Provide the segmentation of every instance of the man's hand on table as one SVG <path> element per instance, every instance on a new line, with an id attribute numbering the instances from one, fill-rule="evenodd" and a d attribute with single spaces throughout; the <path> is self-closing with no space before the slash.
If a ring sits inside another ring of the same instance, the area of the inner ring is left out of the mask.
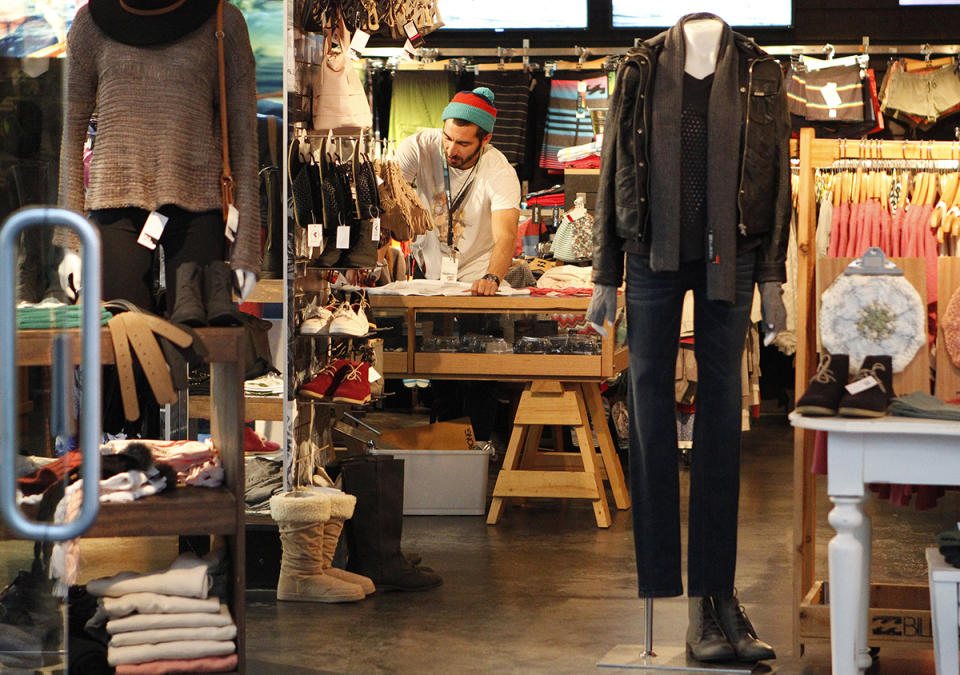
<path id="1" fill-rule="evenodd" d="M 475 296 L 492 296 L 496 294 L 499 288 L 499 283 L 493 279 L 481 278 L 474 281 L 471 290 L 471 294 Z"/>

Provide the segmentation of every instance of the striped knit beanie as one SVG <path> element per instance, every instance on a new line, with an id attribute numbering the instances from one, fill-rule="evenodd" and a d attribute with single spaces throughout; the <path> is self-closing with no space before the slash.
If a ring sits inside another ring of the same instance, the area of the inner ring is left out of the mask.
<path id="1" fill-rule="evenodd" d="M 474 123 L 488 133 L 492 133 L 496 119 L 497 111 L 493 104 L 494 94 L 488 87 L 479 87 L 471 91 L 462 91 L 457 93 L 443 111 L 441 120 L 454 119 L 459 119 Z"/>

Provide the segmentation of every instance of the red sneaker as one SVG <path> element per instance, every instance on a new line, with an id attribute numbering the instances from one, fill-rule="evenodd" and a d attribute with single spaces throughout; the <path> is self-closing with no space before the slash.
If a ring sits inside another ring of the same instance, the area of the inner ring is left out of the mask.
<path id="1" fill-rule="evenodd" d="M 279 444 L 267 440 L 253 429 L 244 425 L 244 432 L 245 452 L 273 452 L 279 449 Z"/>
<path id="2" fill-rule="evenodd" d="M 338 369 L 347 364 L 352 363 L 343 359 L 338 359 L 327 364 L 318 374 L 318 376 L 300 386 L 299 393 L 310 398 L 320 399 L 324 399 Z"/>
<path id="3" fill-rule="evenodd" d="M 363 404 L 369 401 L 371 397 L 369 378 L 369 363 L 363 362 L 344 361 L 342 366 L 348 369 L 337 387 L 331 387 L 332 400 L 336 402 L 358 404 Z"/>

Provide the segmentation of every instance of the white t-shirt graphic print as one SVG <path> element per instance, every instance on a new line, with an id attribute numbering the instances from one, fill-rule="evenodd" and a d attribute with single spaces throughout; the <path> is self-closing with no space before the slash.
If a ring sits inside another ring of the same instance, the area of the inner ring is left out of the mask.
<path id="1" fill-rule="evenodd" d="M 454 217 L 455 245 L 458 249 L 458 280 L 471 282 L 483 276 L 486 272 L 494 245 L 491 224 L 491 211 L 519 208 L 521 195 L 520 185 L 515 171 L 500 151 L 487 144 L 475 168 L 461 170 L 450 167 L 451 193 L 454 200 L 468 180 L 473 182 Z M 447 205 L 443 172 L 442 129 L 425 129 L 401 141 L 395 157 L 406 180 L 416 183 L 417 194 L 433 216 L 434 230 L 414 239 L 412 245 L 413 254 L 424 261 L 426 278 L 439 279 L 441 260 L 449 251 L 447 244 Z"/>

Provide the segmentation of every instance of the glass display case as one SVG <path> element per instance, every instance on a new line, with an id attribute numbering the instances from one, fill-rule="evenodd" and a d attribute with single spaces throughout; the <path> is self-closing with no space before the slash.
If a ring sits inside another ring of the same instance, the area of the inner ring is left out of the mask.
<path id="1" fill-rule="evenodd" d="M 627 351 L 624 343 L 623 298 L 619 299 L 618 323 L 612 335 L 605 338 L 589 330 L 584 318 L 590 297 L 484 297 L 382 296 L 370 295 L 374 323 L 380 328 L 392 327 L 384 336 L 384 374 L 388 377 L 422 376 L 435 378 L 516 380 L 553 379 L 569 381 L 598 380 L 611 377 L 627 367 Z"/>

